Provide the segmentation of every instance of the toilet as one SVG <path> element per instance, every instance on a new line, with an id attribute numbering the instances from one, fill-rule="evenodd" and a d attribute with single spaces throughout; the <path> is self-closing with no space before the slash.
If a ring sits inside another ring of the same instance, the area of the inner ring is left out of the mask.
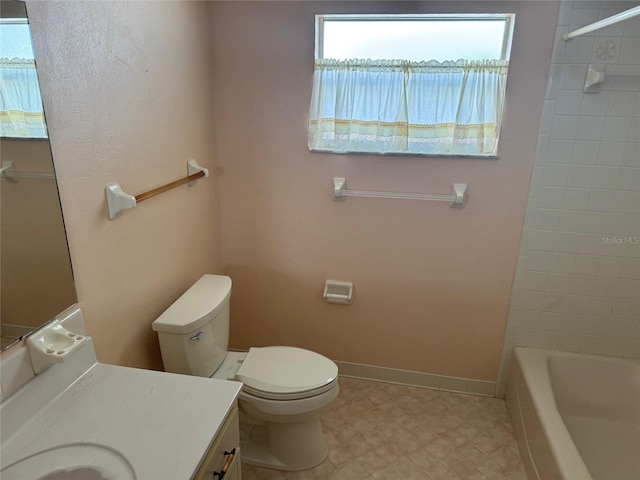
<path id="1" fill-rule="evenodd" d="M 204 275 L 153 322 L 152 327 L 158 334 L 164 368 L 168 372 L 239 381 L 243 383 L 239 398 L 242 461 L 254 465 L 289 471 L 304 470 L 317 466 L 327 457 L 328 449 L 320 423 L 320 414 L 339 395 L 338 369 L 335 363 L 320 354 L 300 348 L 287 346 L 252 347 L 248 352 L 228 352 L 231 280 L 228 276 Z"/>

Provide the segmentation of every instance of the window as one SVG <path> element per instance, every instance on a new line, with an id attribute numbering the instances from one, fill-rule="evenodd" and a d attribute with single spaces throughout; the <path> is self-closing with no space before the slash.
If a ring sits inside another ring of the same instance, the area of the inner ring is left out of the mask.
<path id="1" fill-rule="evenodd" d="M 0 137 L 47 138 L 47 132 L 45 124 L 42 103 L 28 23 L 26 19 L 0 19 Z"/>
<path id="2" fill-rule="evenodd" d="M 314 151 L 439 155 L 496 156 L 504 98 L 514 14 L 470 14 L 463 15 L 316 15 L 316 45 L 314 79 L 309 122 L 309 148 Z"/>

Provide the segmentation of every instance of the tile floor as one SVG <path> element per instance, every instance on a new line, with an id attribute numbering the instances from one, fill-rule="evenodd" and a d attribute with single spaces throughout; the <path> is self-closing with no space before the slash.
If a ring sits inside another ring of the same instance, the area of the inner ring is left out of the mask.
<path id="1" fill-rule="evenodd" d="M 526 480 L 505 403 L 502 399 L 467 395 L 344 377 L 340 377 L 341 393 L 322 417 L 323 428 L 330 448 L 328 458 L 319 466 L 303 472 L 283 472 L 243 464 L 243 480 L 294 480 L 311 479 L 334 480 L 419 480 L 454 479 Z"/>

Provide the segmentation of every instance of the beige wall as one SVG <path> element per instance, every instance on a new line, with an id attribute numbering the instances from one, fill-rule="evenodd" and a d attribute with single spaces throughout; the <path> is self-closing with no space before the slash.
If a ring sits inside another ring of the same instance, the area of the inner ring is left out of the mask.
<path id="1" fill-rule="evenodd" d="M 553 2 L 387 2 L 216 2 L 212 4 L 213 83 L 217 158 L 222 170 L 221 195 L 224 271 L 233 278 L 231 344 L 241 349 L 252 345 L 289 344 L 311 348 L 338 360 L 492 381 L 496 378 L 550 58 L 558 5 Z M 504 122 L 498 160 L 429 158 L 309 153 L 306 144 L 306 124 L 313 66 L 314 14 L 336 12 L 453 12 L 516 12 L 516 20 Z M 462 211 L 440 203 L 350 197 L 344 204 L 331 201 L 331 178 L 344 175 L 351 188 L 414 192 L 449 193 L 452 182 L 469 183 L 470 199 Z M 348 307 L 323 303 L 321 296 L 325 278 L 354 281 L 354 304 Z"/>
<path id="2" fill-rule="evenodd" d="M 197 2 L 51 2 L 27 1 L 27 9 L 30 17 L 44 103 L 59 180 L 80 304 L 84 309 L 88 333 L 93 336 L 99 361 L 126 365 L 161 368 L 157 338 L 150 323 L 183 291 L 203 273 L 220 270 L 218 193 L 215 175 L 191 188 L 184 186 L 146 201 L 112 222 L 107 217 L 104 186 L 118 181 L 124 190 L 135 195 L 186 175 L 186 160 L 193 158 L 215 172 L 214 143 L 211 100 L 208 4 Z"/>

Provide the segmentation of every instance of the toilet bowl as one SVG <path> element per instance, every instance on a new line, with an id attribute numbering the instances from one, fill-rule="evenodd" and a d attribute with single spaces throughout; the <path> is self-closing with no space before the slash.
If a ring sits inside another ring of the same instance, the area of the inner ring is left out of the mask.
<path id="1" fill-rule="evenodd" d="M 338 369 L 334 362 L 319 354 L 305 349 L 288 346 L 251 347 L 248 352 L 228 352 L 230 279 L 224 276 L 205 275 L 153 322 L 152 327 L 158 334 L 165 369 L 170 372 L 212 377 L 218 379 L 241 381 L 243 385 L 239 398 L 242 462 L 282 470 L 305 470 L 320 464 L 327 456 L 328 450 L 319 419 L 322 412 L 338 395 Z"/>

